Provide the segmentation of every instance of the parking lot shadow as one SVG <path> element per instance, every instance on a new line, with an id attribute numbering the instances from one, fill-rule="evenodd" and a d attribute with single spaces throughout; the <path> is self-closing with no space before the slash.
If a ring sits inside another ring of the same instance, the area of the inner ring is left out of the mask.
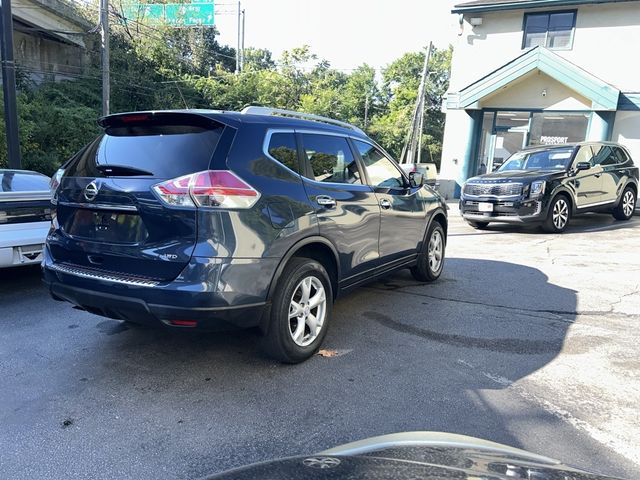
<path id="1" fill-rule="evenodd" d="M 16 291 L 7 276 L 0 276 L 0 299 L 5 313 L 0 341 L 0 400 L 4 406 L 0 442 L 13 446 L 9 439 L 19 438 L 22 451 L 47 451 L 64 446 L 57 469 L 79 475 L 100 467 L 104 478 L 112 478 L 125 470 L 130 477 L 149 478 L 161 470 L 166 477 L 190 478 L 265 459 L 320 451 L 338 444 L 385 433 L 415 430 L 445 431 L 471 435 L 520 447 L 530 447 L 530 435 L 552 431 L 566 455 L 590 457 L 608 466 L 593 444 L 576 437 L 570 426 L 531 401 L 513 394 L 509 387 L 551 362 L 564 347 L 566 332 L 576 317 L 576 292 L 551 283 L 541 270 L 506 262 L 449 257 L 441 280 L 432 284 L 417 284 L 405 271 L 349 293 L 336 303 L 333 322 L 323 347 L 331 352 L 295 366 L 277 364 L 258 353 L 256 336 L 251 332 L 180 335 L 166 330 L 132 326 L 86 313 L 50 299 L 35 271 L 27 270 Z M 553 454 L 541 444 L 538 453 Z"/>

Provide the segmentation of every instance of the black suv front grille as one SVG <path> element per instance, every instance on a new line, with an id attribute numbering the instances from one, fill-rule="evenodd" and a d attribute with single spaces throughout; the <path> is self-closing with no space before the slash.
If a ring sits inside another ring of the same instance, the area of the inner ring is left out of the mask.
<path id="1" fill-rule="evenodd" d="M 518 183 L 504 183 L 492 184 L 486 183 L 488 184 L 466 184 L 463 191 L 465 195 L 480 196 L 514 196 L 522 194 L 522 184 Z"/>

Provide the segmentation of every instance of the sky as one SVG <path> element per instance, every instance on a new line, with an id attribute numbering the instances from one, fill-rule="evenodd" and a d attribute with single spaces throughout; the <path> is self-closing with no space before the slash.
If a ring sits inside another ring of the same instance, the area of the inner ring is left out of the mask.
<path id="1" fill-rule="evenodd" d="M 445 48 L 457 38 L 456 17 L 450 13 L 452 5 L 461 1 L 443 0 L 242 0 L 242 8 L 246 10 L 245 47 L 269 48 L 277 61 L 282 51 L 308 44 L 319 58 L 328 60 L 334 68 L 347 71 L 365 63 L 379 70 L 406 52 L 418 51 L 432 41 L 436 47 Z M 237 42 L 237 17 L 233 14 L 237 9 L 237 2 L 230 0 L 220 0 L 216 4 L 216 21 L 221 43 L 235 46 Z"/>

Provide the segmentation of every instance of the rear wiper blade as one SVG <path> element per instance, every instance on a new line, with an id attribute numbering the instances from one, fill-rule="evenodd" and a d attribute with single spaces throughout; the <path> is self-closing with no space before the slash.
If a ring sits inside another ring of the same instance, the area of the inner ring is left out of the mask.
<path id="1" fill-rule="evenodd" d="M 96 168 L 102 173 L 108 176 L 153 176 L 153 173 L 144 170 L 129 166 L 117 165 L 113 165 L 98 165 Z"/>

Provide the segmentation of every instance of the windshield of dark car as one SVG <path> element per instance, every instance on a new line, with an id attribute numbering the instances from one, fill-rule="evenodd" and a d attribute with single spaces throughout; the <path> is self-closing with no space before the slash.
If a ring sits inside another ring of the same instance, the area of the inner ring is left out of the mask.
<path id="1" fill-rule="evenodd" d="M 564 147 L 545 150 L 527 151 L 518 152 L 513 155 L 500 167 L 498 171 L 524 170 L 543 169 L 566 169 L 569 165 L 573 151 L 573 147 Z"/>

